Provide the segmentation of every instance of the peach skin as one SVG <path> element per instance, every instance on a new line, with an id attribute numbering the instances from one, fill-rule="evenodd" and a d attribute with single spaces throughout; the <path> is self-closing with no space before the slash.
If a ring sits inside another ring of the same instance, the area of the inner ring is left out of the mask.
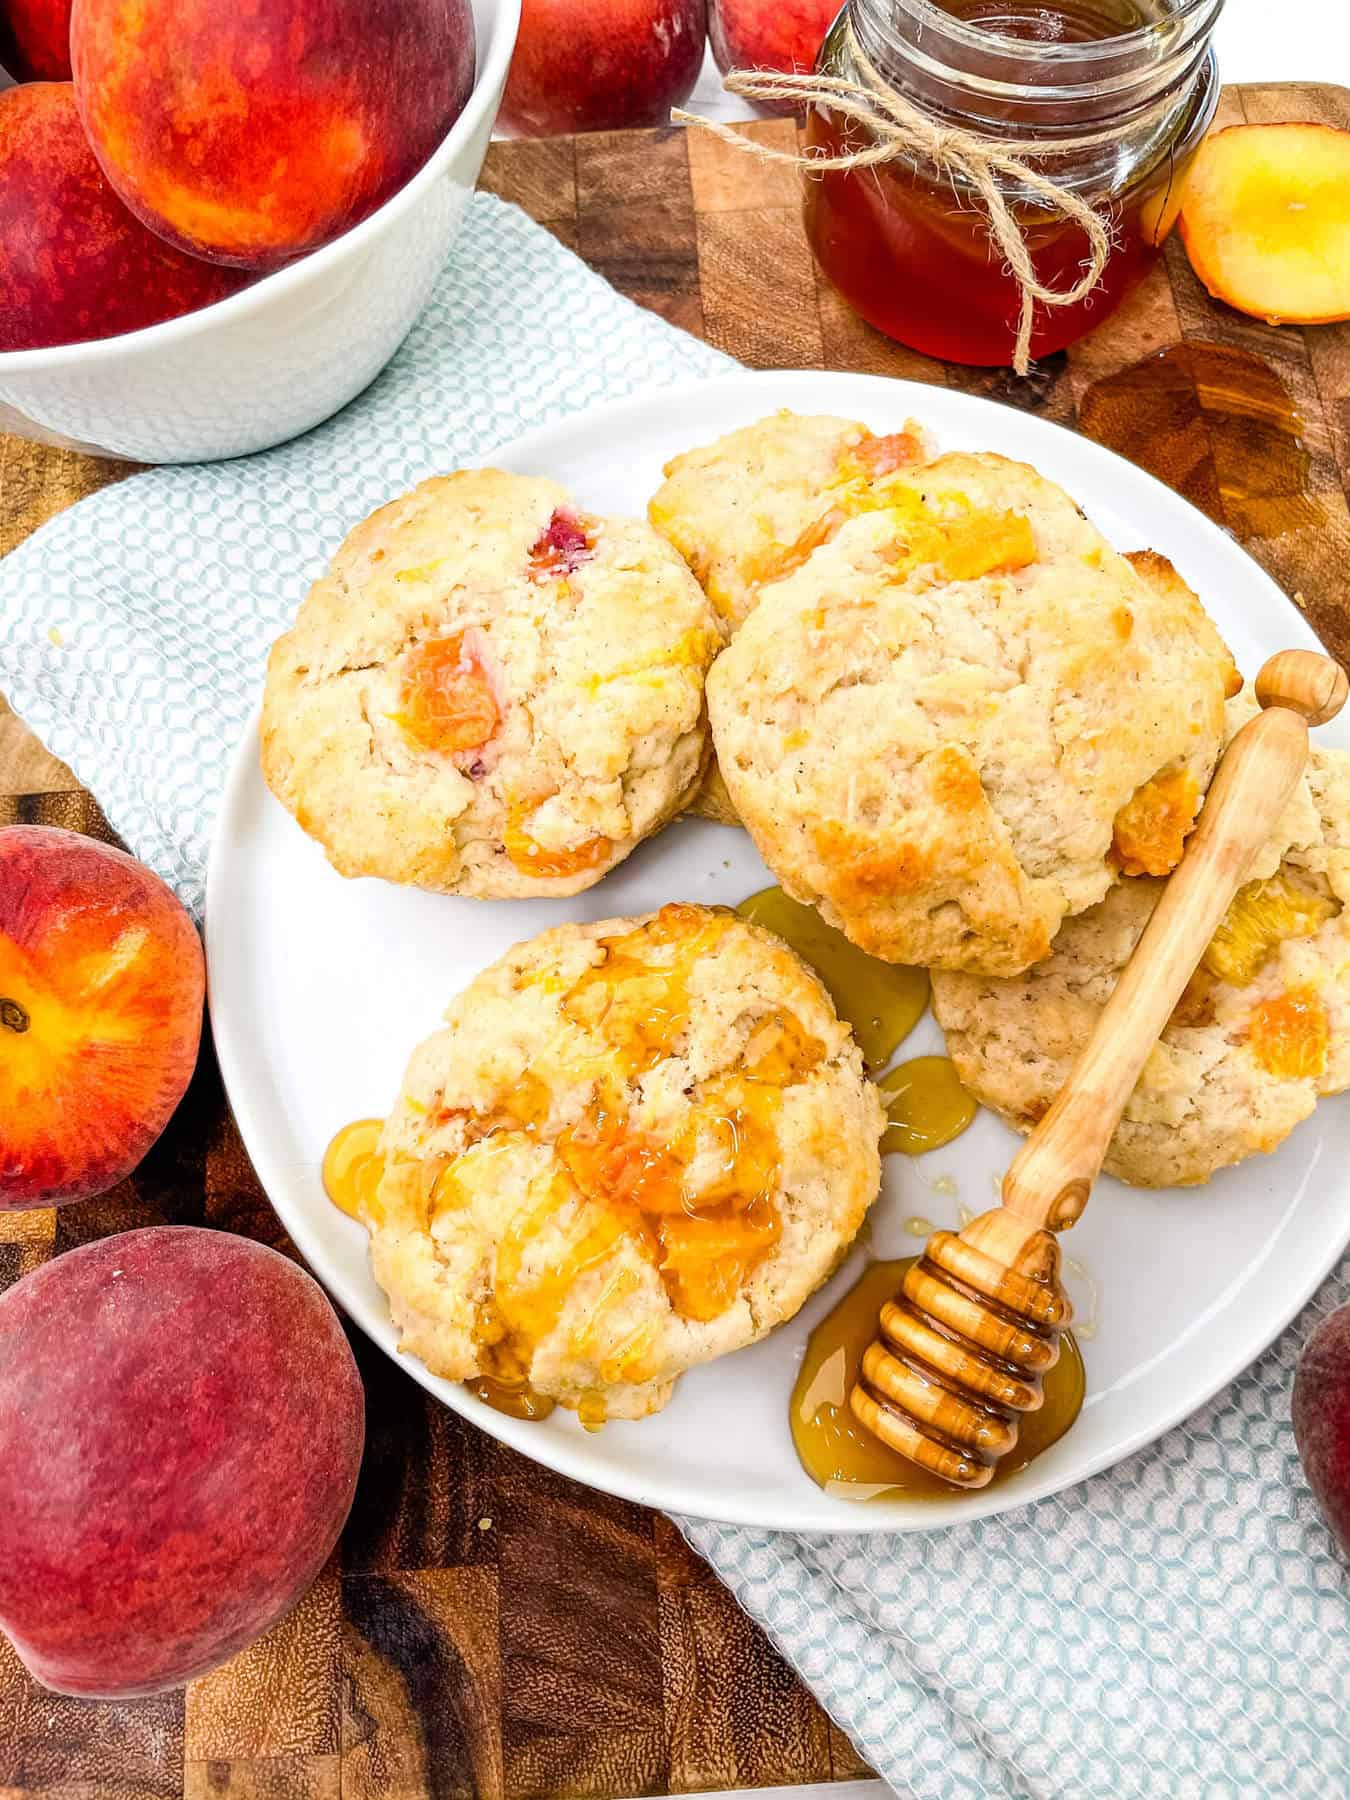
<path id="1" fill-rule="evenodd" d="M 32 83 L 0 92 L 0 351 L 82 342 L 136 330 L 215 302 L 247 284 L 249 276 L 183 255 L 152 234 L 122 204 L 105 179 L 84 137 L 70 83 Z"/>
<path id="2" fill-rule="evenodd" d="M 80 112 L 94 150 L 119 196 L 144 223 L 178 248 L 219 263 L 270 269 L 328 242 L 370 214 L 421 167 L 465 106 L 475 77 L 474 28 L 466 0 L 202 0 L 76 0 L 70 34 Z"/>

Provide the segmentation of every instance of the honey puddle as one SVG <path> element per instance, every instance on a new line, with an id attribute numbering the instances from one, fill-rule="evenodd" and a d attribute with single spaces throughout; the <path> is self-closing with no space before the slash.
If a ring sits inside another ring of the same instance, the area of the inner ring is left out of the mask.
<path id="1" fill-rule="evenodd" d="M 860 1373 L 863 1354 L 876 1335 L 880 1310 L 896 1293 L 914 1258 L 874 1263 L 810 1336 L 790 1402 L 790 1426 L 797 1454 L 808 1475 L 830 1496 L 855 1503 L 887 1498 L 953 1498 L 964 1492 L 915 1466 L 871 1436 L 849 1411 L 848 1395 Z M 1059 1360 L 1046 1375 L 1044 1407 L 1022 1419 L 1016 1449 L 998 1465 L 990 1486 L 998 1486 L 1025 1467 L 1066 1433 L 1080 1412 L 1086 1387 L 1082 1360 L 1071 1333 L 1061 1337 Z"/>
<path id="2" fill-rule="evenodd" d="M 741 916 L 780 935 L 815 971 L 829 992 L 839 1016 L 853 1028 L 870 1075 L 883 1068 L 922 1017 L 928 1005 L 929 982 L 926 970 L 889 964 L 868 955 L 823 920 L 814 908 L 792 900 L 780 887 L 770 887 L 749 897 L 735 909 Z M 977 1104 L 961 1086 L 949 1058 L 934 1055 L 915 1058 L 877 1080 L 890 1124 L 881 1141 L 882 1151 L 916 1155 L 948 1144 L 973 1121 Z"/>
<path id="3" fill-rule="evenodd" d="M 878 1082 L 890 1123 L 881 1140 L 881 1151 L 917 1155 L 947 1145 L 968 1128 L 977 1113 L 977 1103 L 961 1084 L 950 1059 L 935 1054 L 912 1059 L 881 1077 Z"/>
<path id="4" fill-rule="evenodd" d="M 538 1393 L 528 1382 L 498 1380 L 488 1376 L 470 1378 L 464 1385 L 484 1403 L 507 1416 L 528 1421 L 541 1421 L 554 1411 L 556 1403 L 552 1398 Z"/>
<path id="5" fill-rule="evenodd" d="M 777 885 L 751 895 L 734 909 L 740 916 L 771 931 L 786 941 L 816 972 L 833 999 L 838 1016 L 852 1027 L 869 1073 L 884 1068 L 901 1042 L 910 1034 L 928 1008 L 929 982 L 926 970 L 885 963 L 859 949 L 810 907 L 792 899 Z"/>
<path id="6" fill-rule="evenodd" d="M 377 1191 L 383 1172 L 384 1160 L 377 1147 L 384 1120 L 375 1118 L 357 1120 L 342 1128 L 331 1141 L 325 1153 L 322 1166 L 323 1185 L 329 1201 L 346 1215 L 369 1229 L 378 1219 Z"/>

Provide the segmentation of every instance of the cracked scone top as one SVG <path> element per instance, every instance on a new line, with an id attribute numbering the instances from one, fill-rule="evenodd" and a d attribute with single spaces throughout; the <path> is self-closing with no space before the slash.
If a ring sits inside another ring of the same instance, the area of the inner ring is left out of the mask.
<path id="1" fill-rule="evenodd" d="M 827 415 L 799 415 L 785 409 L 677 456 L 664 466 L 664 483 L 648 504 L 651 523 L 676 546 L 703 585 L 728 637 L 746 619 L 762 588 L 805 559 L 836 510 L 851 496 L 904 464 L 920 461 L 927 453 L 921 429 L 911 421 L 903 431 L 878 437 L 860 422 Z"/>
<path id="2" fill-rule="evenodd" d="M 754 1341 L 794 1313 L 841 1259 L 878 1190 L 881 1106 L 854 1042 L 815 975 L 777 938 L 729 913 L 673 904 L 648 917 L 558 926 L 513 949 L 477 977 L 446 1013 L 447 1026 L 416 1050 L 379 1143 L 385 1165 L 372 1214 L 372 1260 L 405 1349 L 451 1380 L 484 1375 L 520 1382 L 594 1417 L 638 1418 L 661 1408 L 683 1370 Z"/>
<path id="3" fill-rule="evenodd" d="M 580 514 L 556 483 L 484 468 L 430 480 L 371 515 L 349 535 L 271 653 L 262 714 L 263 769 L 269 785 L 343 875 L 375 875 L 432 889 L 494 898 L 571 894 L 591 885 L 676 812 L 699 780 L 708 753 L 702 687 L 719 636 L 706 599 L 674 550 L 645 522 Z"/>
<path id="4" fill-rule="evenodd" d="M 864 490 L 902 464 L 921 460 L 928 454 L 923 432 L 912 420 L 901 432 L 878 436 L 860 422 L 827 415 L 800 415 L 784 409 L 671 459 L 664 467 L 665 482 L 648 504 L 650 522 L 678 549 L 706 591 L 724 635 L 730 636 L 752 609 L 762 588 L 802 563 L 831 528 L 842 507 L 855 502 Z M 689 810 L 729 825 L 739 823 L 715 759 Z"/>
<path id="5" fill-rule="evenodd" d="M 1119 872 L 1165 874 L 1175 864 L 1219 752 L 1225 696 L 1236 684 L 1230 657 L 1196 598 L 1161 556 L 1119 556 L 1061 489 L 1026 465 L 984 453 L 946 455 L 872 483 L 796 571 L 766 588 L 708 677 L 709 709 L 719 764 L 735 808 L 781 883 L 870 953 L 891 961 L 1012 975 L 1046 954 L 1063 918 L 1097 902 Z"/>
<path id="6" fill-rule="evenodd" d="M 1241 889 L 1143 1071 L 1105 1158 L 1106 1171 L 1141 1186 L 1195 1185 L 1255 1152 L 1273 1150 L 1314 1108 L 1317 1097 L 1350 1088 L 1350 821 L 1350 753 L 1313 749 L 1307 774 L 1277 833 Z M 962 1081 L 977 1098 L 1025 1132 L 1044 1115 L 1097 1019 L 1164 888 L 1160 881 L 1130 880 L 1119 883 L 1100 904 L 1063 925 L 1049 958 L 1016 979 L 993 980 L 962 974 L 935 974 L 932 1003 Z"/>

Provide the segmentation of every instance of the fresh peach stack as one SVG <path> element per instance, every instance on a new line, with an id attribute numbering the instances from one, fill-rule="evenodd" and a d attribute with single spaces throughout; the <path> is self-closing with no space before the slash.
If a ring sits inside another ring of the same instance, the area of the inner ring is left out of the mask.
<path id="1" fill-rule="evenodd" d="M 115 1235 L 51 1260 L 0 1295 L 0 1622 L 34 1677 L 60 1692 L 115 1698 L 176 1686 L 219 1664 L 281 1618 L 307 1588 L 332 1549 L 352 1502 L 365 1429 L 361 1382 L 338 1319 L 315 1281 L 280 1255 L 245 1239 L 194 1228 L 158 1227 Z M 71 1203 L 101 1193 L 126 1177 L 152 1147 L 187 1089 L 197 1061 L 205 988 L 204 958 L 194 924 L 162 880 L 122 851 L 64 830 L 19 826 L 0 829 L 0 1212 Z"/>
<path id="2" fill-rule="evenodd" d="M 787 73 L 810 72 L 825 34 L 839 9 L 838 0 L 523 0 L 521 27 L 502 106 L 502 120 L 523 135 L 607 130 L 667 124 L 671 107 L 684 103 L 698 78 L 708 37 L 720 70 L 749 68 Z M 792 112 L 790 103 L 773 105 L 770 110 Z"/>
<path id="3" fill-rule="evenodd" d="M 216 0 L 0 0 L 0 56 L 23 83 L 0 94 L 0 350 L 27 349 L 106 337 L 160 322 L 223 298 L 268 271 L 316 249 L 367 217 L 422 166 L 464 107 L 473 83 L 475 44 L 469 0 L 260 0 L 246 8 Z"/>

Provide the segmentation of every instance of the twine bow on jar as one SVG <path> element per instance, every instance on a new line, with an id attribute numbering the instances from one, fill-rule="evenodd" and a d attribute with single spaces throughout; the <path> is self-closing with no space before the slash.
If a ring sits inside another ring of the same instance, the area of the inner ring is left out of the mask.
<path id="1" fill-rule="evenodd" d="M 865 146 L 834 155 L 813 150 L 783 151 L 749 139 L 727 126 L 677 108 L 671 119 L 708 130 L 724 141 L 761 159 L 791 164 L 808 174 L 829 171 L 859 171 L 904 156 L 926 159 L 941 177 L 970 184 L 987 218 L 991 239 L 998 245 L 1017 284 L 1020 297 L 1019 320 L 1012 362 L 1018 375 L 1028 374 L 1035 304 L 1056 308 L 1080 304 L 1100 283 L 1112 249 L 1111 222 L 1076 193 L 1039 171 L 1032 162 L 1098 145 L 1113 132 L 1071 138 L 1003 140 L 948 125 L 899 94 L 870 61 L 849 26 L 845 49 L 858 80 L 818 73 L 788 74 L 747 70 L 733 72 L 724 79 L 729 92 L 756 102 L 783 100 L 817 106 L 864 127 L 873 141 Z M 1090 250 L 1078 281 L 1063 289 L 1048 286 L 1037 276 L 1027 238 L 1005 195 L 1004 186 L 1017 186 L 1035 195 L 1049 213 L 1081 228 Z"/>

